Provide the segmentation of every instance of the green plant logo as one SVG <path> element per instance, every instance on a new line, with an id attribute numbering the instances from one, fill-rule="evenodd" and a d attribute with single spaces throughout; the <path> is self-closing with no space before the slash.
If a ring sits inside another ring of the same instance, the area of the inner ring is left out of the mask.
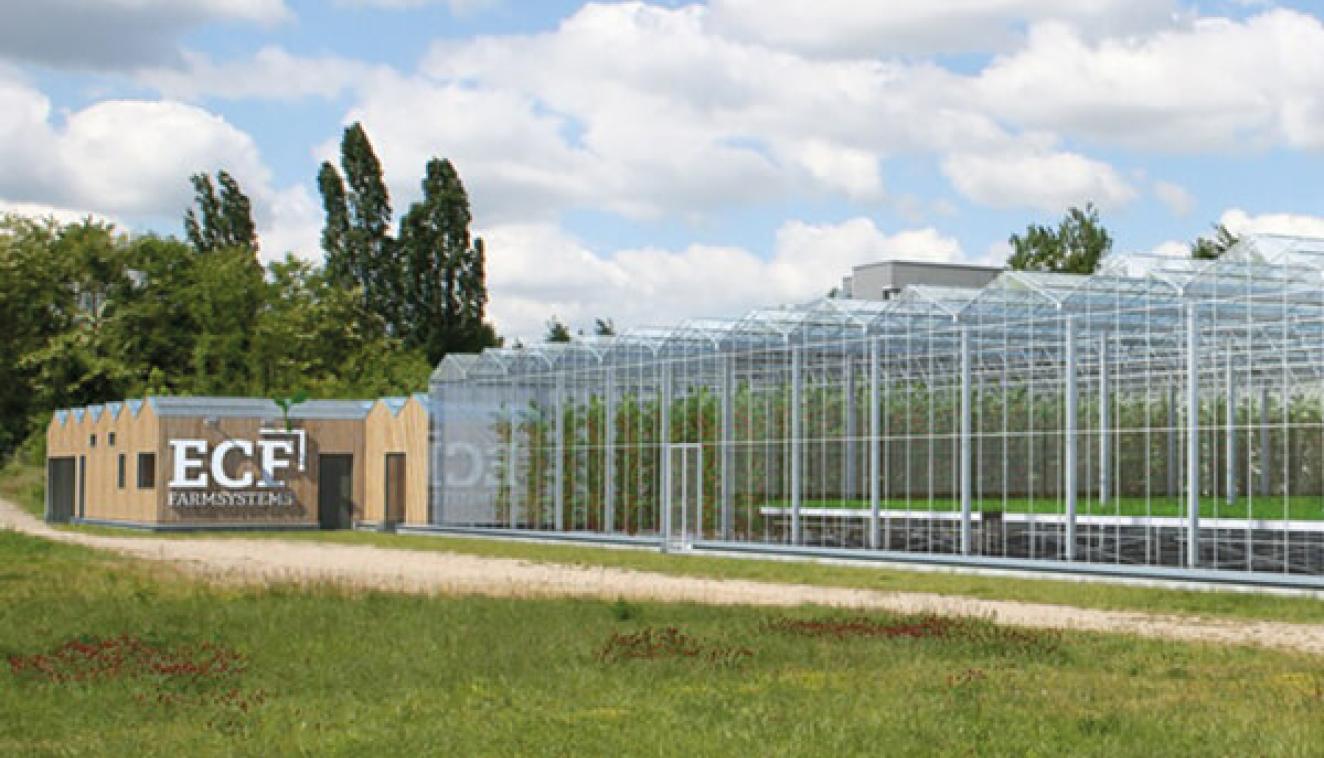
<path id="1" fill-rule="evenodd" d="M 283 416 L 284 427 L 287 432 L 292 430 L 289 414 L 291 409 L 296 405 L 300 404 L 308 400 L 308 395 L 306 391 L 300 390 L 287 397 L 273 397 L 272 400 L 281 408 Z"/>

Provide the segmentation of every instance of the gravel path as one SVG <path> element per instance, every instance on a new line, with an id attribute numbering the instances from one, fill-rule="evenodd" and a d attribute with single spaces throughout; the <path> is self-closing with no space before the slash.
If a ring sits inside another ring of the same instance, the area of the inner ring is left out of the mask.
<path id="1" fill-rule="evenodd" d="M 614 568 L 584 567 L 447 553 L 274 539 L 105 537 L 53 529 L 12 504 L 0 499 L 0 526 L 58 541 L 83 545 L 143 559 L 170 562 L 211 581 L 257 583 L 282 582 L 335 583 L 364 588 L 414 593 L 508 597 L 565 597 L 774 606 L 816 605 L 988 618 L 1004 625 L 1134 634 L 1147 637 L 1229 644 L 1248 644 L 1324 655 L 1324 626 L 1265 621 L 1222 620 L 939 595 L 673 576 Z"/>

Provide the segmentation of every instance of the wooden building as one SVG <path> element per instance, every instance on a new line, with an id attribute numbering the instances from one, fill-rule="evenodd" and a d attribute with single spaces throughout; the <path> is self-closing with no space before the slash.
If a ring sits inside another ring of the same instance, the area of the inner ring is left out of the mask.
<path id="1" fill-rule="evenodd" d="M 426 396 L 377 400 L 310 401 L 295 405 L 287 415 L 272 401 L 258 398 L 154 397 L 55 412 L 48 430 L 48 476 L 46 516 L 49 521 L 161 529 L 288 529 L 390 527 L 398 523 L 426 523 L 429 416 Z"/>

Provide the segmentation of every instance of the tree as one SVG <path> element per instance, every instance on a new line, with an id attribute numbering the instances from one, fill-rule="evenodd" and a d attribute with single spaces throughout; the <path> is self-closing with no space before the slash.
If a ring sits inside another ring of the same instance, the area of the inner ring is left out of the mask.
<path id="1" fill-rule="evenodd" d="M 1093 273 L 1102 257 L 1111 250 L 1113 240 L 1100 221 L 1098 212 L 1093 204 L 1087 204 L 1084 210 L 1072 206 L 1055 229 L 1039 225 L 1029 225 L 1024 235 L 1014 234 L 1008 239 L 1014 251 L 1008 260 L 1008 266 L 1015 270 L 1085 274 Z"/>
<path id="2" fill-rule="evenodd" d="M 1210 260 L 1219 258 L 1232 247 L 1239 242 L 1240 238 L 1234 234 L 1222 224 L 1213 224 L 1214 234 L 1212 238 L 1202 236 L 1196 239 L 1190 246 L 1190 255 L 1191 259 Z"/>
<path id="3" fill-rule="evenodd" d="M 342 286 L 359 285 L 369 310 L 382 316 L 389 330 L 395 332 L 403 321 L 404 275 L 395 242 L 389 234 L 392 215 L 389 194 L 383 178 L 381 165 L 361 124 L 357 122 L 344 129 L 341 145 L 341 165 L 344 179 L 329 162 L 322 165 L 318 178 L 326 219 L 322 237 L 328 271 L 335 281 Z"/>
<path id="4" fill-rule="evenodd" d="M 258 240 L 250 201 L 234 178 L 223 169 L 217 173 L 217 182 L 220 186 L 219 195 L 209 175 L 202 173 L 193 175 L 190 179 L 195 191 L 195 208 L 187 209 L 184 222 L 186 235 L 191 245 L 200 253 L 208 253 L 223 248 L 242 248 L 255 255 L 258 250 Z"/>
<path id="5" fill-rule="evenodd" d="M 598 336 L 614 336 L 616 333 L 613 320 L 598 318 L 595 321 L 594 334 Z"/>
<path id="6" fill-rule="evenodd" d="M 358 263 L 353 257 L 353 251 L 348 248 L 349 224 L 348 208 L 345 186 L 340 174 L 331 162 L 322 162 L 317 179 L 325 215 L 325 222 L 321 237 L 326 271 L 333 281 L 344 286 L 352 286 L 357 283 Z"/>
<path id="7" fill-rule="evenodd" d="M 568 327 L 555 316 L 552 316 L 547 323 L 547 332 L 544 339 L 548 343 L 568 343 L 572 341 L 572 336 Z"/>
<path id="8" fill-rule="evenodd" d="M 475 352 L 496 343 L 494 331 L 483 321 L 487 299 L 485 280 L 485 252 L 482 239 L 472 239 L 469 228 L 472 219 L 467 194 L 458 173 L 448 160 L 433 158 L 426 164 L 421 200 L 413 204 L 401 221 L 399 245 L 404 271 L 404 321 L 399 332 L 408 346 L 422 348 L 434 364 L 450 352 Z"/>

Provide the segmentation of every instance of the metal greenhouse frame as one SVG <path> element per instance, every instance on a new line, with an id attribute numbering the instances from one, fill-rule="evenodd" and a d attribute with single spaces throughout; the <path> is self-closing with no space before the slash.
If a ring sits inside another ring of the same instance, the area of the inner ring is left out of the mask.
<path id="1" fill-rule="evenodd" d="M 738 319 L 692 319 L 672 328 L 633 329 L 618 336 L 446 357 L 435 373 L 431 522 L 438 529 L 496 530 L 688 546 L 1292 583 L 1324 585 L 1324 240 L 1254 235 L 1214 262 L 1141 254 L 1112 256 L 1091 276 L 1006 271 L 982 290 L 911 286 L 887 301 L 823 299 L 802 305 L 754 310 Z"/>

